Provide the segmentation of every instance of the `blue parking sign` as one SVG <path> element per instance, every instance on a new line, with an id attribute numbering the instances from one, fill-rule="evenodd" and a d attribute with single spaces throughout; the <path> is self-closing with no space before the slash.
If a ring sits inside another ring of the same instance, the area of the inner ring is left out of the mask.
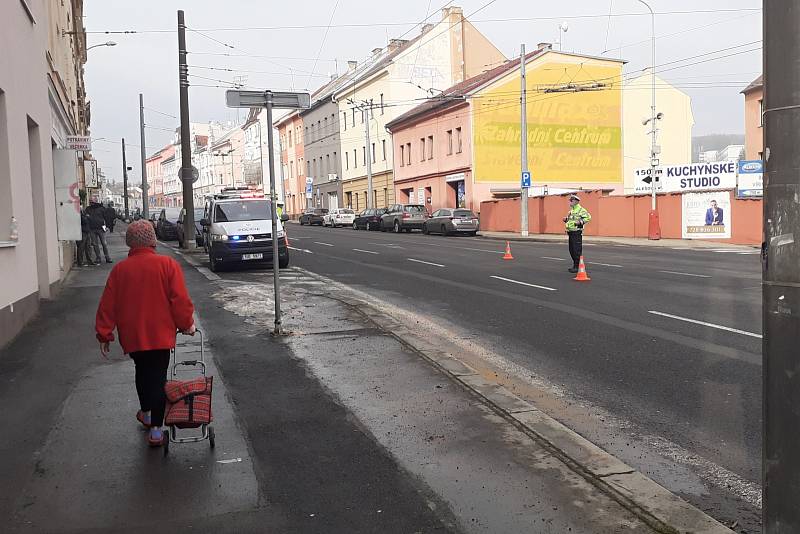
<path id="1" fill-rule="evenodd" d="M 526 171 L 527 172 L 522 172 L 521 179 L 521 187 L 526 188 L 530 188 L 531 186 L 531 173 Z"/>

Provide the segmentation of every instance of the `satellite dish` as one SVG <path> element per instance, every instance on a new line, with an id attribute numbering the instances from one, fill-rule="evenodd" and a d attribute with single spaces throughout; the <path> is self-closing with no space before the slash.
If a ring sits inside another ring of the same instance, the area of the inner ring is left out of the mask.
<path id="1" fill-rule="evenodd" d="M 566 33 L 568 31 L 569 27 L 568 23 L 565 21 L 559 25 L 559 27 L 562 31 Z"/>

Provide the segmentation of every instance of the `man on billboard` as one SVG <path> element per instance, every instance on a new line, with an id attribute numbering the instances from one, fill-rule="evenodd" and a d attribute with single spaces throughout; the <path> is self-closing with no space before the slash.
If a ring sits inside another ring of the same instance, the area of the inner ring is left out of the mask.
<path id="1" fill-rule="evenodd" d="M 724 226 L 723 209 L 718 207 L 716 200 L 711 200 L 710 205 L 712 206 L 706 210 L 705 225 L 707 226 Z"/>

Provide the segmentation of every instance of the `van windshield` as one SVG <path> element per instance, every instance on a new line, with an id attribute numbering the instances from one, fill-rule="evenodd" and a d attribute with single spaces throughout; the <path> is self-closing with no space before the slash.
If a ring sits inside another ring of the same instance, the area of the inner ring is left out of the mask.
<path id="1" fill-rule="evenodd" d="M 215 222 L 253 221 L 254 220 L 267 220 L 271 219 L 270 203 L 266 200 L 242 200 L 240 201 L 226 202 L 217 204 L 215 208 Z"/>

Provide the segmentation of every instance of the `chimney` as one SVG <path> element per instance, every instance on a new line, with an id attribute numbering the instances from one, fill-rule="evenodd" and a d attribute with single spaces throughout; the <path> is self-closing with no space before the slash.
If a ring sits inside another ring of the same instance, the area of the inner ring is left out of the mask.
<path id="1" fill-rule="evenodd" d="M 349 60 L 347 63 L 348 67 L 348 72 L 352 72 L 352 71 L 356 70 L 356 69 L 358 65 L 357 61 L 353 60 Z"/>
<path id="2" fill-rule="evenodd" d="M 430 30 L 434 28 L 434 24 L 427 23 L 422 26 L 422 29 L 421 34 L 424 34 L 430 31 Z"/>
<path id="3" fill-rule="evenodd" d="M 463 19 L 463 9 L 458 6 L 453 6 L 442 9 L 442 20 L 446 20 L 453 15 L 458 15 L 459 20 Z"/>
<path id="4" fill-rule="evenodd" d="M 372 55 L 375 56 L 376 56 L 381 53 L 383 49 L 379 47 L 378 48 L 374 48 L 372 51 Z"/>
<path id="5" fill-rule="evenodd" d="M 552 43 L 546 42 L 541 42 L 537 44 L 537 49 L 540 50 L 552 50 Z"/>
<path id="6" fill-rule="evenodd" d="M 390 39 L 389 43 L 387 48 L 389 52 L 392 52 L 396 50 L 408 42 L 407 40 L 399 39 Z"/>

